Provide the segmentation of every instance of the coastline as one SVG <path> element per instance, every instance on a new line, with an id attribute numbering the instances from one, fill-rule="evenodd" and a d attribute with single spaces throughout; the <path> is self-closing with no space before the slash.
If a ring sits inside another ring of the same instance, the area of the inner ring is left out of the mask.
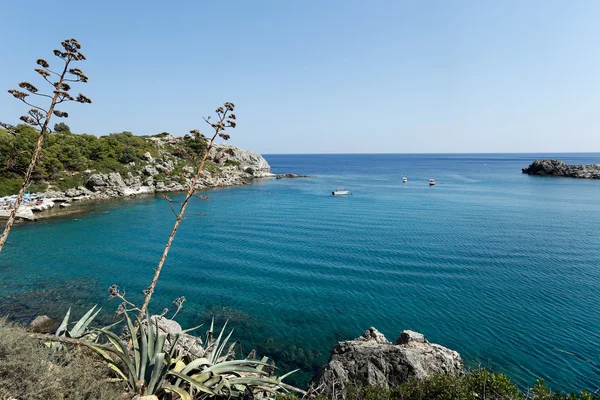
<path id="1" fill-rule="evenodd" d="M 186 190 L 167 190 L 165 191 L 144 192 L 125 196 L 115 195 L 108 197 L 93 197 L 79 198 L 75 201 L 71 200 L 65 200 L 71 207 L 61 207 L 57 205 L 42 211 L 37 211 L 34 213 L 35 219 L 28 219 L 20 218 L 15 222 L 20 223 L 33 223 L 40 221 L 88 213 L 90 209 L 97 205 L 105 203 L 131 200 L 148 197 L 154 197 L 169 194 L 185 194 Z M 204 186 L 197 188 L 197 192 L 202 192 L 212 190 L 216 190 L 231 187 L 248 185 L 252 184 L 254 180 L 271 179 L 279 179 L 276 174 L 266 174 L 259 177 L 255 177 L 241 183 L 228 185 L 212 186 L 208 187 Z M 45 196 L 54 192 L 44 192 L 36 195 Z M 61 201 L 57 201 L 56 204 L 61 204 Z"/>

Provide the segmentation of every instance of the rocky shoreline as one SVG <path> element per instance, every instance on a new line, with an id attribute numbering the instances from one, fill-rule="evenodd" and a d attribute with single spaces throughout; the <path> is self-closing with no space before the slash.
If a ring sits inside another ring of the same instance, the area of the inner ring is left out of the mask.
<path id="1" fill-rule="evenodd" d="M 17 216 L 24 220 L 33 220 L 82 212 L 83 210 L 70 209 L 72 205 L 159 193 L 188 191 L 195 170 L 189 165 L 183 166 L 177 176 L 173 177 L 172 172 L 177 166 L 173 156 L 164 152 L 161 157 L 153 157 L 149 152 L 144 155 L 145 165 L 140 169 L 133 169 L 123 174 L 118 172 L 102 173 L 87 170 L 89 174 L 84 185 L 62 191 L 50 189 L 45 192 L 31 195 L 37 201 L 20 207 Z M 222 143 L 211 150 L 209 162 L 196 186 L 197 190 L 249 184 L 254 179 L 288 177 L 271 173 L 270 164 L 258 153 Z"/>
<path id="2" fill-rule="evenodd" d="M 543 159 L 541 160 L 536 160 L 527 167 L 522 169 L 523 173 L 531 175 L 546 176 L 565 177 L 585 179 L 600 179 L 600 164 L 576 165 L 569 165 L 559 160 L 547 159 Z"/>

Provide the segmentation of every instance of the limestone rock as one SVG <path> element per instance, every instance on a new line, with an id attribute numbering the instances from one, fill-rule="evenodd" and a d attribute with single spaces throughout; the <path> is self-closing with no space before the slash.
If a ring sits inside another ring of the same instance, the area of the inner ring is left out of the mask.
<path id="1" fill-rule="evenodd" d="M 148 176 L 152 177 L 159 174 L 157 173 L 159 173 L 155 167 L 150 165 L 146 165 L 142 170 L 143 174 Z"/>
<path id="2" fill-rule="evenodd" d="M 404 330 L 394 345 L 374 328 L 369 328 L 361 337 L 351 340 L 338 343 L 331 351 L 330 360 L 312 380 L 312 385 L 324 387 L 327 392 L 331 393 L 334 386 L 339 389 L 346 382 L 355 382 L 365 385 L 381 385 L 387 387 L 394 387 L 412 378 L 422 379 L 435 374 L 446 374 L 455 375 L 464 373 L 461 356 L 456 352 L 440 345 L 427 342 L 422 334 Z"/>
<path id="3" fill-rule="evenodd" d="M 52 319 L 45 315 L 38 316 L 29 324 L 28 329 L 33 332 L 42 333 L 49 333 L 56 327 L 57 323 Z"/>
<path id="4" fill-rule="evenodd" d="M 146 152 L 141 158 L 145 161 L 149 162 L 153 162 L 154 160 L 150 152 Z"/>
<path id="5" fill-rule="evenodd" d="M 527 167 L 522 169 L 522 172 L 531 175 L 566 177 L 589 179 L 600 179 L 600 164 L 576 165 L 570 165 L 558 160 L 546 159 L 536 160 Z"/>

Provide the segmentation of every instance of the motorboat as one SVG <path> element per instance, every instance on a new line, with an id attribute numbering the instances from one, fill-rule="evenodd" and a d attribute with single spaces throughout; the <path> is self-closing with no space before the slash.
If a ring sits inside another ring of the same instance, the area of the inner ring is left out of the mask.
<path id="1" fill-rule="evenodd" d="M 332 192 L 332 195 L 335 196 L 342 196 L 351 195 L 351 192 L 342 188 L 336 188 L 336 190 Z"/>
<path id="2" fill-rule="evenodd" d="M 429 180 L 429 185 L 432 186 L 436 184 L 435 179 L 433 179 L 433 178 Z"/>
<path id="3" fill-rule="evenodd" d="M 407 177 L 403 177 L 402 180 L 403 183 L 409 182 L 408 181 Z"/>

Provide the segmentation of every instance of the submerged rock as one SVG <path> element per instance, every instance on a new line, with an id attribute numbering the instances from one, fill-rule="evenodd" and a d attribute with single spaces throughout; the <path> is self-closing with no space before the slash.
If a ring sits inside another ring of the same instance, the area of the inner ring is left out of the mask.
<path id="1" fill-rule="evenodd" d="M 527 167 L 522 169 L 522 172 L 531 175 L 567 177 L 587 179 L 600 179 L 600 164 L 576 165 L 570 165 L 558 160 L 545 159 L 541 160 L 535 160 L 532 164 Z"/>
<path id="2" fill-rule="evenodd" d="M 310 177 L 306 175 L 302 175 L 291 173 L 288 173 L 284 174 L 280 174 L 276 175 L 276 179 L 293 178 L 306 178 Z"/>
<path id="3" fill-rule="evenodd" d="M 455 375 L 463 373 L 463 364 L 459 353 L 437 344 L 429 343 L 422 334 L 411 331 L 403 331 L 394 344 L 387 340 L 383 334 L 371 327 L 361 336 L 355 339 L 338 343 L 331 351 L 331 356 L 329 361 L 312 380 L 311 386 L 322 388 L 328 393 L 338 390 L 348 382 L 354 382 L 362 384 L 389 387 L 394 387 L 412 378 L 422 379 L 435 374 L 444 374 Z"/>

